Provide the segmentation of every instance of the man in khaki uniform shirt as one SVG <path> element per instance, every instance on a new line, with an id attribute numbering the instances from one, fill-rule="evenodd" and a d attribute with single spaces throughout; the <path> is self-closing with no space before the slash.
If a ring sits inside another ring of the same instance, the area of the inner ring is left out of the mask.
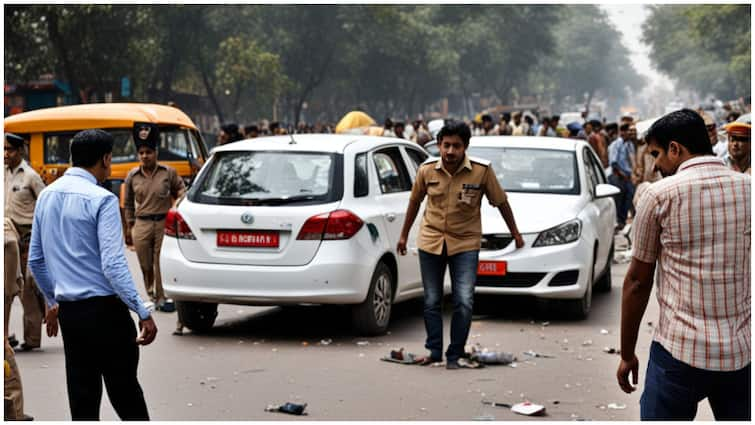
<path id="1" fill-rule="evenodd" d="M 456 369 L 460 367 L 459 360 L 463 354 L 471 323 L 473 308 L 473 298 L 478 266 L 478 256 L 481 245 L 481 226 L 480 207 L 482 195 L 486 195 L 491 205 L 498 207 L 515 241 L 517 249 L 523 247 L 524 242 L 518 230 L 505 193 L 501 187 L 489 162 L 470 158 L 465 154 L 472 133 L 464 122 L 450 122 L 443 127 L 437 136 L 441 154 L 441 160 L 425 162 L 418 170 L 397 249 L 399 255 L 405 255 L 408 234 L 424 198 L 428 198 L 418 238 L 419 258 L 424 290 L 424 317 L 427 335 L 425 347 L 430 351 L 430 355 L 422 360 L 423 365 L 442 360 L 443 332 L 441 306 L 443 291 L 443 276 L 447 264 L 450 269 L 454 310 L 451 325 L 451 342 L 446 352 L 447 369 Z"/>
<path id="2" fill-rule="evenodd" d="M 185 190 L 183 182 L 174 168 L 157 163 L 157 149 L 160 138 L 158 126 L 148 123 L 134 123 L 134 137 L 141 166 L 131 169 L 126 179 L 125 209 L 128 232 L 132 238 L 142 273 L 146 290 L 158 309 L 162 311 L 173 311 L 171 303 L 166 304 L 161 278 L 159 260 L 165 225 L 165 218 L 175 199 L 181 196 Z"/>
<path id="3" fill-rule="evenodd" d="M 27 272 L 26 267 L 31 231 L 31 227 L 36 200 L 45 186 L 41 178 L 36 172 L 23 158 L 25 147 L 24 140 L 19 136 L 6 132 L 4 145 L 5 173 L 5 217 L 9 219 L 5 227 L 5 236 L 6 242 L 13 239 L 17 240 L 17 249 L 5 249 L 6 261 L 19 262 L 23 276 L 23 287 L 21 291 L 21 300 L 24 312 L 23 323 L 24 341 L 20 347 L 22 351 L 28 351 L 40 347 L 41 341 L 41 329 L 45 311 L 44 302 L 31 274 Z M 13 297 L 8 298 L 8 292 L 6 287 L 5 312 L 6 328 Z M 15 256 L 20 258 L 14 261 Z"/>

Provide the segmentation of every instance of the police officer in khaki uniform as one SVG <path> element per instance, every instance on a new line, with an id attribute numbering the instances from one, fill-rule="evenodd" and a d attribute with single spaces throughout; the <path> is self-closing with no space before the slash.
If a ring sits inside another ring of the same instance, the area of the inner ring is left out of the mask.
<path id="1" fill-rule="evenodd" d="M 173 303 L 166 301 L 162 285 L 159 263 L 159 258 L 164 232 L 166 215 L 176 199 L 185 192 L 184 184 L 174 168 L 157 163 L 157 158 L 160 138 L 158 126 L 150 123 L 135 123 L 133 135 L 137 149 L 140 165 L 130 171 L 126 179 L 125 204 L 126 220 L 128 224 L 128 234 L 131 235 L 143 276 L 146 291 L 159 310 L 164 311 L 174 311 Z"/>
<path id="2" fill-rule="evenodd" d="M 406 241 L 421 204 L 427 194 L 428 199 L 418 238 L 419 258 L 424 290 L 424 317 L 427 335 L 425 347 L 430 351 L 430 355 L 422 360 L 424 364 L 442 361 L 443 333 L 441 306 L 443 291 L 443 277 L 447 264 L 451 274 L 453 301 L 453 313 L 451 325 L 451 342 L 446 351 L 447 369 L 456 369 L 466 364 L 459 361 L 463 354 L 472 319 L 474 289 L 478 266 L 478 256 L 481 245 L 481 228 L 480 205 L 483 194 L 487 197 L 491 205 L 497 207 L 511 232 L 517 248 L 525 246 L 505 194 L 489 162 L 468 157 L 466 151 L 471 135 L 469 127 L 463 122 L 453 121 L 446 124 L 437 135 L 442 159 L 428 161 L 419 168 L 413 188 L 397 250 L 400 255 L 406 255 Z"/>
<path id="3" fill-rule="evenodd" d="M 8 328 L 11 302 L 16 295 L 20 294 L 23 287 L 23 277 L 18 250 L 18 236 L 10 218 L 4 218 L 5 248 L 4 276 L 5 296 L 4 358 L 6 363 L 4 381 L 5 420 L 33 419 L 23 413 L 23 392 L 21 379 L 15 359 L 15 354 L 8 340 Z"/>
<path id="4" fill-rule="evenodd" d="M 25 144 L 22 137 L 6 132 L 4 145 L 5 173 L 5 217 L 10 219 L 5 228 L 6 241 L 16 238 L 17 242 L 17 249 L 4 250 L 6 257 L 11 256 L 11 262 L 14 255 L 18 256 L 24 278 L 20 296 L 24 312 L 23 319 L 24 341 L 19 348 L 23 351 L 29 351 L 40 347 L 41 339 L 41 329 L 45 310 L 44 301 L 33 278 L 26 268 L 33 215 L 37 198 L 45 186 L 41 178 L 36 172 L 23 158 L 25 150 Z M 6 328 L 13 296 L 8 300 L 6 295 L 5 305 L 6 309 Z M 6 243 L 6 249 L 10 246 Z"/>
<path id="5" fill-rule="evenodd" d="M 725 126 L 728 137 L 728 152 L 723 158 L 728 167 L 736 171 L 751 174 L 751 125 L 743 122 L 732 122 Z"/>

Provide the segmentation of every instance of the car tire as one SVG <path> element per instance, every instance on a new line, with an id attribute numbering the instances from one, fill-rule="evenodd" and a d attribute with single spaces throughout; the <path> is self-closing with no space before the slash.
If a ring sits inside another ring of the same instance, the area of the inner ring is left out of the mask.
<path id="1" fill-rule="evenodd" d="M 352 312 L 352 322 L 357 333 L 363 336 L 371 336 L 384 334 L 387 330 L 390 319 L 393 299 L 393 286 L 394 278 L 388 266 L 381 262 L 377 266 L 373 274 L 367 296 L 364 302 L 353 307 Z"/>
<path id="2" fill-rule="evenodd" d="M 596 283 L 595 286 L 595 292 L 610 292 L 612 288 L 612 280 L 611 271 L 613 259 L 614 252 L 614 248 L 613 244 L 612 244 L 608 254 L 607 263 L 602 275 Z"/>
<path id="3" fill-rule="evenodd" d="M 574 300 L 567 300 L 567 312 L 572 318 L 580 320 L 588 318 L 591 309 L 592 297 L 592 292 L 594 280 L 594 268 L 597 255 L 594 252 L 592 266 L 590 270 L 589 278 L 587 283 L 585 292 L 581 298 Z"/>
<path id="4" fill-rule="evenodd" d="M 212 328 L 218 313 L 217 311 L 218 305 L 214 303 L 191 302 L 185 301 L 176 301 L 176 306 L 179 321 L 186 327 L 196 332 L 206 332 Z"/>

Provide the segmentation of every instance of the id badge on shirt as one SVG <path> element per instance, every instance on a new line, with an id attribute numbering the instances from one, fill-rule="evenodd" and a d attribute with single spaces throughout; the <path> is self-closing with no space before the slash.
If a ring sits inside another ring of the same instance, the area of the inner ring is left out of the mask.
<path id="1" fill-rule="evenodd" d="M 462 184 L 462 190 L 459 195 L 459 201 L 464 204 L 468 205 L 472 205 L 474 199 L 480 189 L 480 184 Z"/>

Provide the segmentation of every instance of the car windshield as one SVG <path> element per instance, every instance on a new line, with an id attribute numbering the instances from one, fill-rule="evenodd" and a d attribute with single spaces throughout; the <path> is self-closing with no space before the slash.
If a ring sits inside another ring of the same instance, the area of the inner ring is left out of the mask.
<path id="1" fill-rule="evenodd" d="M 568 151 L 524 148 L 480 147 L 471 146 L 467 151 L 468 155 L 485 159 L 491 162 L 497 178 L 505 191 L 516 192 L 566 194 L 579 194 L 579 187 L 575 152 Z"/>
<path id="2" fill-rule="evenodd" d="M 217 153 L 196 187 L 193 198 L 196 202 L 230 205 L 267 205 L 298 204 L 313 204 L 329 202 L 340 198 L 339 188 L 334 187 L 337 155 L 328 153 L 239 151 Z"/>

